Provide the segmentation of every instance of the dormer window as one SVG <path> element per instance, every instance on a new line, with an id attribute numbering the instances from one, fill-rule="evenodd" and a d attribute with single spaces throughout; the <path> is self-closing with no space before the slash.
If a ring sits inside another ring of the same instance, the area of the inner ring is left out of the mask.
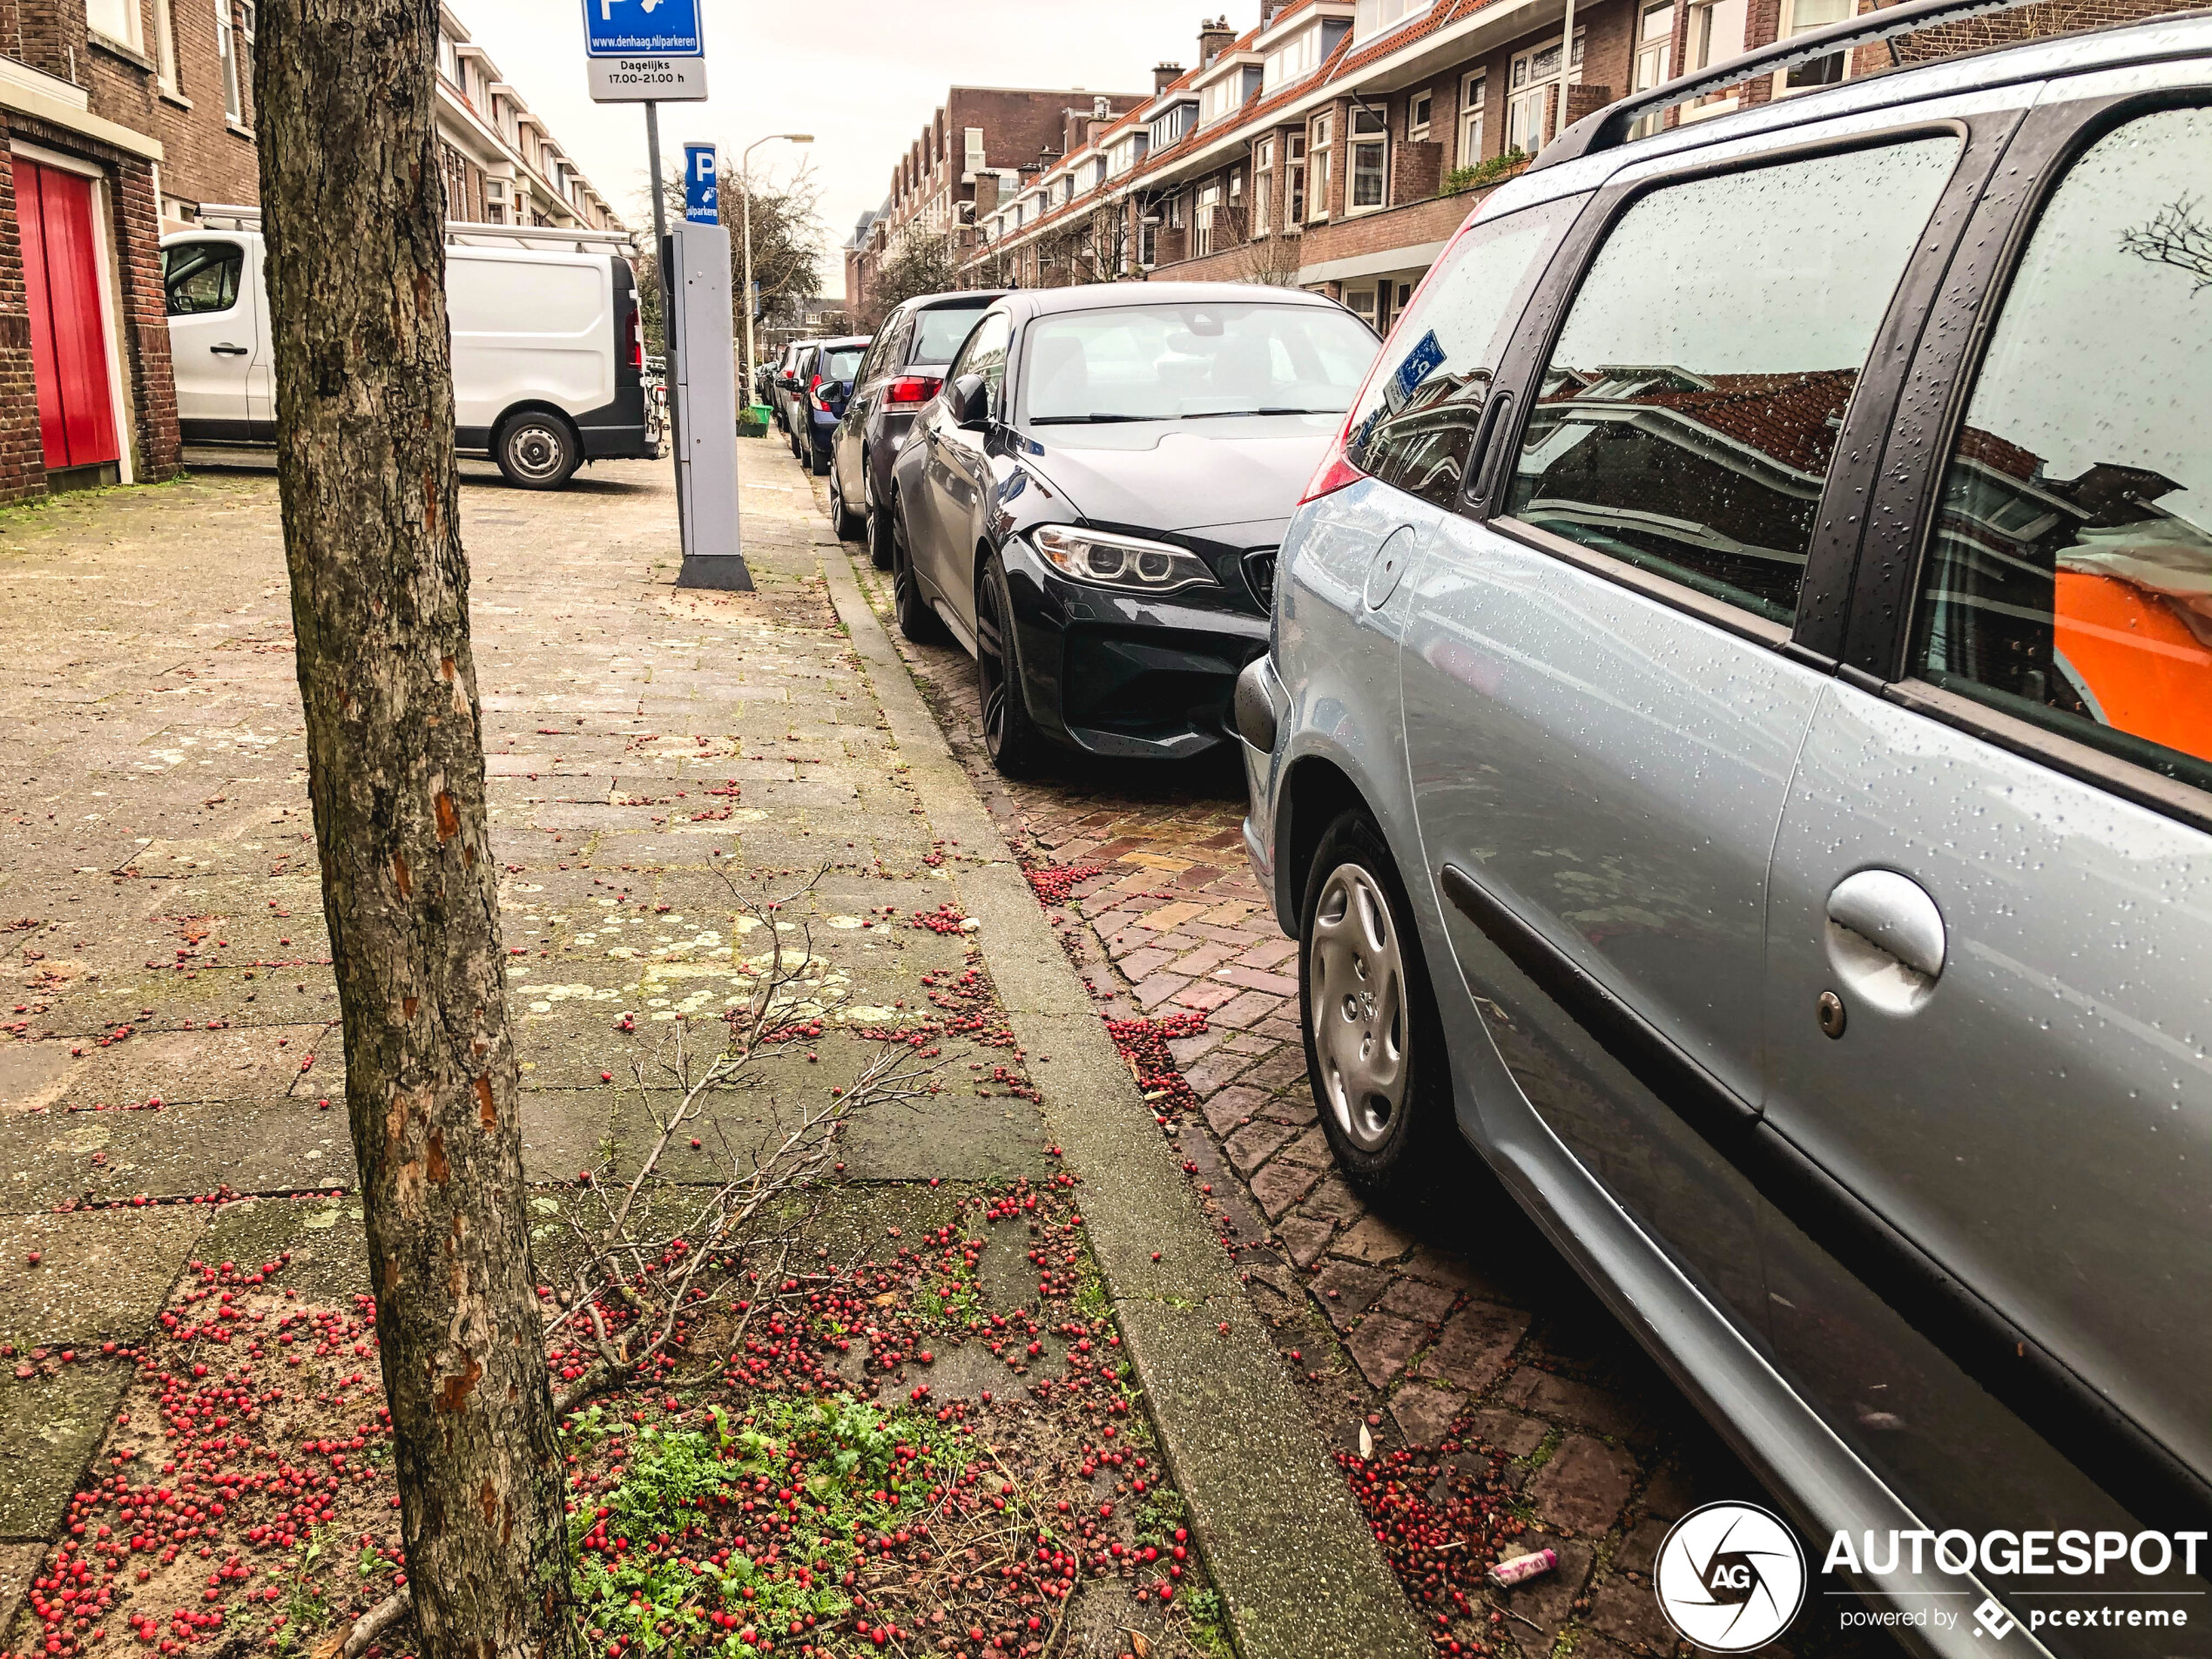
<path id="1" fill-rule="evenodd" d="M 1322 30 L 1318 21 L 1269 52 L 1264 58 L 1263 81 L 1264 89 L 1270 92 L 1310 74 L 1321 62 Z"/>
<path id="2" fill-rule="evenodd" d="M 1393 29 L 1408 18 L 1422 14 L 1430 10 L 1433 0 L 1356 0 L 1354 17 L 1354 38 L 1363 43 Z"/>

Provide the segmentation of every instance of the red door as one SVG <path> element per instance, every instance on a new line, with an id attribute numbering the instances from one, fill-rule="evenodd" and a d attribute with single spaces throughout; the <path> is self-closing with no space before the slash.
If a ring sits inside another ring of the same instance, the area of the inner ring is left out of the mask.
<path id="1" fill-rule="evenodd" d="M 35 381 L 45 465 L 50 470 L 116 462 L 120 456 L 95 248 L 94 193 L 91 180 L 16 158 L 15 181 L 28 293 Z"/>

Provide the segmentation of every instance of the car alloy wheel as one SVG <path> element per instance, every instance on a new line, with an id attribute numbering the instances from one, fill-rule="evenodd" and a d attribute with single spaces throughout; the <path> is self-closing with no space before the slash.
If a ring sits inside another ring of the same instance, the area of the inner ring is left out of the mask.
<path id="1" fill-rule="evenodd" d="M 1406 1080 L 1407 993 L 1406 967 L 1389 902 L 1372 874 L 1355 862 L 1334 867 L 1325 882 L 1315 913 L 1309 957 L 1311 1031 L 1326 1109 L 1345 1136 L 1361 1151 L 1376 1151 L 1388 1141 L 1404 1108 Z"/>
<path id="2" fill-rule="evenodd" d="M 1034 775 L 1045 760 L 1045 740 L 1031 718 L 1022 685 L 1017 647 L 1011 627 L 1009 596 L 1001 568 L 995 556 L 987 566 L 978 586 L 976 606 L 976 664 L 985 745 L 994 765 L 1002 775 L 1019 779 Z"/>
<path id="3" fill-rule="evenodd" d="M 919 644 L 936 644 L 943 638 L 944 628 L 921 592 L 913 564 L 911 549 L 894 504 L 891 511 L 893 547 L 893 583 L 894 614 L 901 633 L 907 640 Z"/>
<path id="4" fill-rule="evenodd" d="M 866 487 L 865 533 L 873 564 L 877 570 L 894 570 L 895 555 L 890 516 L 877 501 L 871 481 Z"/>
<path id="5" fill-rule="evenodd" d="M 828 489 L 833 531 L 841 542 L 857 540 L 866 528 L 863 521 L 847 509 L 842 495 L 838 469 L 833 464 L 829 470 L 829 482 Z"/>

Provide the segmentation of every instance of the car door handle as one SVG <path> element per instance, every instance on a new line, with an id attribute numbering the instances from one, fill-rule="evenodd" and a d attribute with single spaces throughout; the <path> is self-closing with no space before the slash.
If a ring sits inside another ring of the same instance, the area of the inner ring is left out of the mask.
<path id="1" fill-rule="evenodd" d="M 1936 902 L 1918 883 L 1894 871 L 1868 868 L 1848 876 L 1833 889 L 1826 902 L 1830 961 L 1849 987 L 1868 1002 L 1893 1014 L 1910 1014 L 1926 1000 L 1944 970 L 1947 956 L 1946 928 Z"/>
<path id="2" fill-rule="evenodd" d="M 250 349 L 228 343 L 212 345 L 210 349 L 212 354 L 229 356 L 244 356 L 250 355 Z"/>

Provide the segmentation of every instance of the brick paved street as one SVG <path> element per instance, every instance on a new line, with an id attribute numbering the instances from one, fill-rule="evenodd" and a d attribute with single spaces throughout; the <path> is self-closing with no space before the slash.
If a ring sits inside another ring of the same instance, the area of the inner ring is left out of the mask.
<path id="1" fill-rule="evenodd" d="M 1308 1086 L 1298 1021 L 1296 944 L 1278 929 L 1243 854 L 1244 783 L 1233 758 L 1165 768 L 1082 760 L 1041 780 L 1013 785 L 995 773 L 982 748 L 972 661 L 955 646 L 921 647 L 898 643 L 1009 844 L 1034 871 L 1098 868 L 1050 908 L 1066 948 L 1109 1017 L 1204 1015 L 1204 1030 L 1166 1043 L 1202 1109 L 1177 1125 L 1186 1165 L 1279 1349 L 1301 1377 L 1318 1428 L 1350 1460 L 1365 1428 L 1390 1474 L 1439 1512 L 1495 1482 L 1527 1530 L 1516 1547 L 1556 1548 L 1559 1572 L 1509 1593 L 1492 1593 L 1492 1637 L 1534 1656 L 1567 1641 L 1579 1659 L 1683 1651 L 1660 1617 L 1646 1573 L 1669 1522 L 1703 1501 L 1758 1497 L 1758 1484 L 1489 1177 L 1471 1163 L 1449 1197 L 1407 1215 L 1371 1211 L 1333 1170 Z M 1814 1632 L 1809 1615 L 1789 1645 L 1800 1653 L 1892 1655 L 1887 1639 Z M 889 583 L 847 546 L 880 615 L 889 616 Z M 1400 1575 L 1417 1586 L 1426 1568 L 1400 1551 Z M 1369 1505 L 1379 1524 L 1404 1518 L 1403 1509 Z"/>

